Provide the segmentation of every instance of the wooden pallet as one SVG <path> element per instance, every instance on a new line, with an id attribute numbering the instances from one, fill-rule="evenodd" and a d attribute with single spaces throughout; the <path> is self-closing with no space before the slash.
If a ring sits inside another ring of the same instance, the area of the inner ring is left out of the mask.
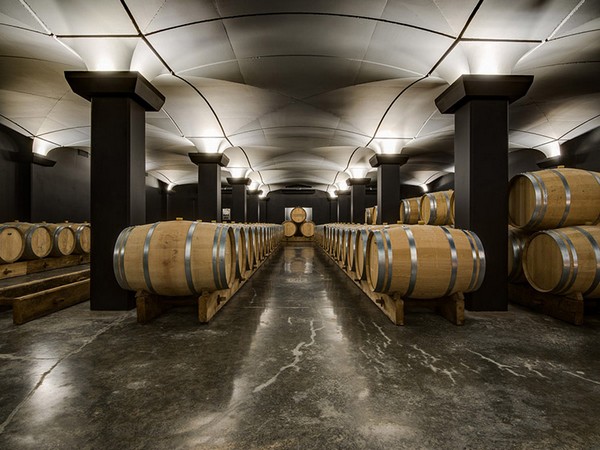
<path id="1" fill-rule="evenodd" d="M 405 325 L 405 313 L 410 309 L 431 309 L 454 324 L 459 326 L 464 325 L 464 295 L 460 292 L 446 297 L 431 299 L 416 299 L 402 298 L 397 294 L 390 295 L 386 294 L 373 292 L 369 287 L 366 280 L 357 280 L 355 273 L 346 269 L 343 263 L 334 259 L 328 254 L 332 260 L 375 305 L 396 325 Z"/>
<path id="2" fill-rule="evenodd" d="M 0 288 L 0 305 L 11 307 L 13 314 L 13 323 L 19 325 L 85 301 L 90 298 L 90 268 L 86 268 L 63 274 L 50 276 L 32 280 L 20 281 L 16 278 L 14 283 Z"/>
<path id="3" fill-rule="evenodd" d="M 565 296 L 547 293 L 543 293 L 536 290 L 528 284 L 517 284 L 509 283 L 509 298 L 512 302 L 529 308 L 555 318 L 576 325 L 583 325 L 586 306 L 586 302 L 596 307 L 596 300 L 586 301 L 580 293 Z"/>
<path id="4" fill-rule="evenodd" d="M 198 305 L 198 319 L 200 323 L 208 323 L 215 315 L 239 290 L 262 265 L 279 247 L 277 247 L 253 269 L 245 274 L 244 278 L 240 279 L 236 279 L 229 289 L 210 292 L 206 291 L 202 292 L 200 296 L 166 296 L 154 294 L 142 290 L 136 291 L 137 322 L 141 324 L 146 324 L 175 306 L 194 305 Z"/>
<path id="5" fill-rule="evenodd" d="M 22 261 L 9 264 L 0 264 L 0 280 L 10 278 L 22 276 L 51 270 L 61 268 L 75 266 L 83 264 L 88 264 L 90 261 L 90 257 L 89 253 L 84 255 L 72 255 L 60 257 L 55 257 L 26 261 Z"/>

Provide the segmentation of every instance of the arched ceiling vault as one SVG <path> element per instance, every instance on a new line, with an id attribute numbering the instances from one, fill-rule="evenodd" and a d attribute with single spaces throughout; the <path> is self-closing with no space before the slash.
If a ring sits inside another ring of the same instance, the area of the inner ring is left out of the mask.
<path id="1" fill-rule="evenodd" d="M 299 183 L 331 190 L 351 176 L 363 176 L 369 172 L 368 159 L 375 153 L 404 153 L 412 158 L 402 171 L 405 183 L 421 184 L 453 171 L 453 118 L 437 112 L 433 100 L 460 75 L 472 73 L 532 74 L 535 78 L 528 95 L 511 106 L 510 148 L 536 149 L 552 157 L 562 143 L 600 125 L 600 2 L 593 0 L 419 0 L 313 0 L 258 0 L 254 1 L 210 0 L 5 0 L 0 5 L 0 123 L 34 139 L 34 151 L 45 154 L 57 147 L 90 148 L 90 104 L 71 92 L 64 78 L 64 70 L 138 70 L 167 97 L 162 111 L 147 114 L 147 172 L 170 184 L 194 183 L 197 171 L 187 156 L 188 152 L 225 152 L 231 160 L 229 174 L 242 173 L 267 190 Z"/>

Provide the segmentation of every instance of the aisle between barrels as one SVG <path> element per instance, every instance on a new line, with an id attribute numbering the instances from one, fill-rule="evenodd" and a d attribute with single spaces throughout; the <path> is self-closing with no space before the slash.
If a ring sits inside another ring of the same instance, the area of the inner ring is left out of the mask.
<path id="1" fill-rule="evenodd" d="M 431 313 L 411 313 L 410 326 L 395 327 L 316 245 L 309 243 L 287 243 L 275 252 L 209 325 L 199 325 L 192 308 L 175 308 L 148 325 L 136 324 L 134 312 L 90 312 L 87 302 L 17 328 L 10 323 L 10 313 L 0 312 L 2 375 L 0 379 L 0 448 L 8 448 L 286 448 L 457 448 L 514 447 L 545 448 L 559 446 L 591 447 L 600 441 L 598 402 L 600 395 L 599 320 L 595 318 L 578 328 L 514 307 L 508 313 L 467 313 L 465 327 L 457 327 Z"/>

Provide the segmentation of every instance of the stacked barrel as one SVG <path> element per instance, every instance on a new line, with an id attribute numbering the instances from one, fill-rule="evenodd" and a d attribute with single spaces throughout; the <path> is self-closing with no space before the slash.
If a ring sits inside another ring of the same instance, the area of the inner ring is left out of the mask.
<path id="1" fill-rule="evenodd" d="M 509 231 L 509 281 L 514 282 L 526 281 L 535 289 L 541 292 L 565 295 L 580 293 L 585 297 L 600 298 L 600 227 L 597 226 L 600 218 L 600 173 L 577 169 L 558 168 L 525 173 L 516 176 L 511 180 L 509 190 L 509 221 L 512 227 Z"/>
<path id="2" fill-rule="evenodd" d="M 129 227 L 121 232 L 116 242 L 113 255 L 113 264 L 115 276 L 120 286 L 127 290 L 141 290 L 160 295 L 173 296 L 199 295 L 205 291 L 210 292 L 232 288 L 236 280 L 244 280 L 250 276 L 260 264 L 264 260 L 272 253 L 282 239 L 282 226 L 272 224 L 223 224 L 194 221 L 176 220 Z"/>
<path id="3" fill-rule="evenodd" d="M 401 200 L 399 212 L 400 223 L 405 224 L 446 225 L 454 225 L 454 190 L 444 191 L 427 193 L 419 197 L 409 198 Z"/>
<path id="4" fill-rule="evenodd" d="M 307 213 L 305 209 L 299 206 L 293 208 L 290 213 L 290 220 L 287 220 L 282 223 L 284 236 L 287 238 L 296 237 L 312 238 L 315 233 L 315 224 L 311 221 L 307 221 Z"/>
<path id="5" fill-rule="evenodd" d="M 90 254 L 91 232 L 90 223 L 60 223 L 56 224 L 46 223 L 28 223 L 16 222 L 0 223 L 0 264 L 9 264 L 19 261 L 32 260 L 50 257 L 60 257 L 72 254 Z"/>
<path id="6" fill-rule="evenodd" d="M 347 272 L 373 292 L 390 294 L 396 293 L 405 298 L 430 299 L 445 297 L 458 292 L 471 292 L 480 288 L 485 272 L 485 254 L 480 240 L 473 232 L 443 226 L 417 225 L 352 225 L 335 223 L 325 225 L 317 231 L 321 234 L 317 239 L 324 249 Z"/>

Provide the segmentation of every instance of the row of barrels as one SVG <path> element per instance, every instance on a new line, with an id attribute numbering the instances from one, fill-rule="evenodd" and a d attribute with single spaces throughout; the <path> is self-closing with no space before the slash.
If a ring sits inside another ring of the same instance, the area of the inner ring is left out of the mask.
<path id="1" fill-rule="evenodd" d="M 386 293 L 398 293 L 401 297 L 421 299 L 439 298 L 459 292 L 472 292 L 480 287 L 485 274 L 485 253 L 480 240 L 473 232 L 441 226 L 415 225 L 364 225 L 329 224 L 322 226 L 318 226 L 315 235 L 319 244 L 348 271 L 353 273 L 357 280 L 364 280 L 373 292 Z"/>
<path id="2" fill-rule="evenodd" d="M 454 190 L 444 191 L 427 193 L 419 197 L 409 198 L 401 200 L 399 212 L 399 222 L 403 224 L 415 224 L 420 223 L 428 225 L 454 225 Z"/>
<path id="3" fill-rule="evenodd" d="M 91 229 L 89 223 L 61 223 L 57 224 L 43 223 L 10 222 L 0 224 L 0 264 L 7 264 L 22 260 L 33 260 L 48 257 L 56 257 L 67 256 L 73 253 L 80 254 L 90 254 L 91 242 Z"/>
<path id="4" fill-rule="evenodd" d="M 199 295 L 204 291 L 212 292 L 231 288 L 236 279 L 245 279 L 277 246 L 282 238 L 282 226 L 272 224 L 224 224 L 195 221 L 176 220 L 129 227 L 121 232 L 116 242 L 113 255 L 113 269 L 118 283 L 125 290 L 143 290 L 155 294 L 167 296 Z"/>
<path id="5" fill-rule="evenodd" d="M 307 237 L 314 237 L 315 226 L 314 222 L 307 220 L 308 215 L 306 210 L 298 205 L 290 211 L 290 220 L 287 220 L 282 223 L 284 236 L 288 238 L 296 236 Z"/>
<path id="6" fill-rule="evenodd" d="M 558 168 L 520 174 L 511 180 L 509 194 L 509 210 L 508 251 L 508 280 L 513 283 L 527 282 L 535 289 L 541 292 L 565 295 L 579 293 L 588 298 L 600 298 L 600 227 L 596 226 L 600 218 L 600 173 L 577 169 Z"/>

